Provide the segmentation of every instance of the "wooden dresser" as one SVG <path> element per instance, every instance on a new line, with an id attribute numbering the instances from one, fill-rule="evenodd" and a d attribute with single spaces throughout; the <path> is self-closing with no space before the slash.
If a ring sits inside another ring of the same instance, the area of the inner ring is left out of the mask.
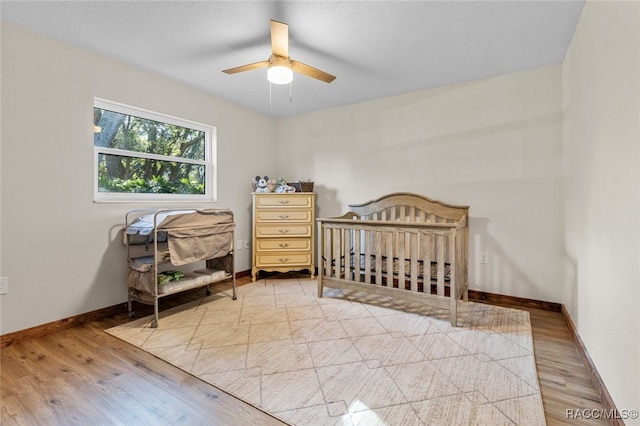
<path id="1" fill-rule="evenodd" d="M 284 272 L 302 270 L 309 270 L 312 279 L 315 273 L 314 256 L 314 239 L 313 235 L 315 215 L 315 192 L 299 192 L 286 194 L 276 193 L 253 193 L 253 233 L 252 280 L 256 281 L 258 271 L 275 271 Z"/>

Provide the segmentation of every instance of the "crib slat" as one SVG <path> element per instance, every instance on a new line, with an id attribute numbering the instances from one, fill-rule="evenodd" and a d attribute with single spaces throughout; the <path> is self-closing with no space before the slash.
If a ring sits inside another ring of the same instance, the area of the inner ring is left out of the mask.
<path id="1" fill-rule="evenodd" d="M 345 261 L 344 257 L 345 247 L 345 234 L 348 233 L 348 230 L 344 228 L 340 228 L 339 237 L 338 248 L 339 246 L 339 252 L 337 256 L 340 260 L 340 271 L 337 277 L 347 277 L 348 265 Z"/>
<path id="2" fill-rule="evenodd" d="M 378 231 L 374 231 L 374 249 L 373 253 L 375 258 L 375 285 L 381 285 L 382 283 L 382 232 Z"/>
<path id="3" fill-rule="evenodd" d="M 405 232 L 404 245 L 404 252 L 410 254 L 411 252 L 410 248 L 411 232 L 407 232 L 406 234 Z"/>
<path id="4" fill-rule="evenodd" d="M 325 239 L 323 256 L 325 260 L 324 265 L 325 263 L 325 268 L 324 275 L 329 276 L 333 276 L 332 269 L 333 269 L 332 264 L 331 246 L 332 242 L 332 237 L 331 239 L 332 231 L 330 228 L 324 228 L 324 237 Z"/>
<path id="5" fill-rule="evenodd" d="M 351 269 L 352 271 L 351 264 L 351 243 L 353 230 L 349 229 L 345 229 L 343 242 L 342 249 L 342 253 L 344 257 L 344 277 L 349 280 L 353 279 Z"/>
<path id="6" fill-rule="evenodd" d="M 364 230 L 364 267 L 365 273 L 364 277 L 365 283 L 370 284 L 371 282 L 371 243 L 372 245 L 371 238 L 371 230 Z"/>
<path id="7" fill-rule="evenodd" d="M 340 278 L 342 269 L 341 262 L 340 250 L 341 240 L 340 236 L 342 229 L 338 228 L 333 229 L 332 251 L 333 257 L 332 261 L 335 266 L 332 276 Z"/>
<path id="8" fill-rule="evenodd" d="M 440 296 L 445 296 L 445 256 L 446 252 L 445 248 L 446 240 L 444 235 L 438 234 L 436 238 L 437 244 L 437 294 Z"/>
<path id="9" fill-rule="evenodd" d="M 333 250 L 335 229 L 333 228 L 328 228 L 326 233 L 325 256 L 328 267 L 327 269 L 326 276 L 331 277 L 335 277 L 335 269 L 340 267 L 334 263 L 335 259 L 333 254 Z"/>
<path id="10" fill-rule="evenodd" d="M 422 245 L 421 255 L 423 262 L 423 292 L 430 294 L 431 292 L 431 241 L 432 239 L 430 234 L 424 233 L 421 235 Z"/>
<path id="11" fill-rule="evenodd" d="M 354 239 L 354 254 L 353 252 L 354 259 L 354 280 L 359 282 L 361 279 L 361 242 L 362 234 L 361 236 L 362 231 L 356 228 L 353 235 Z"/>
<path id="12" fill-rule="evenodd" d="M 393 287 L 393 258 L 394 234 L 391 232 L 387 232 L 386 243 L 386 285 L 389 287 Z"/>
<path id="13" fill-rule="evenodd" d="M 410 287 L 411 291 L 417 292 L 418 286 L 418 236 L 415 232 L 410 235 L 410 250 L 409 252 L 411 257 L 410 261 L 410 265 L 411 282 Z"/>
<path id="14" fill-rule="evenodd" d="M 406 288 L 405 281 L 406 278 L 405 273 L 405 243 L 406 239 L 405 237 L 406 233 L 400 232 L 402 233 L 398 233 L 399 244 L 398 245 L 399 249 L 397 254 L 398 262 L 398 288 L 404 289 Z"/>

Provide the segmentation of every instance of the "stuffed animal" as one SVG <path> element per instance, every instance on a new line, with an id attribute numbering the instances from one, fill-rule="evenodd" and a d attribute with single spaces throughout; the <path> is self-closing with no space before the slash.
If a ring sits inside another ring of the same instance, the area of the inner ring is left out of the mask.
<path id="1" fill-rule="evenodd" d="M 278 186 L 279 186 L 277 181 L 274 179 L 269 179 L 267 182 L 268 193 L 269 192 L 275 192 Z"/>
<path id="2" fill-rule="evenodd" d="M 287 184 L 287 182 L 284 178 L 280 177 L 277 182 L 278 186 L 275 191 L 277 193 L 291 193 L 296 191 L 295 188 Z"/>
<path id="3" fill-rule="evenodd" d="M 295 187 L 285 184 L 284 185 L 280 185 L 276 190 L 277 193 L 292 193 L 296 191 Z"/>
<path id="4" fill-rule="evenodd" d="M 269 179 L 268 176 L 260 177 L 261 176 L 256 176 L 254 180 L 254 184 L 256 185 L 255 193 L 266 193 L 270 192 L 269 188 L 268 187 L 268 183 Z"/>

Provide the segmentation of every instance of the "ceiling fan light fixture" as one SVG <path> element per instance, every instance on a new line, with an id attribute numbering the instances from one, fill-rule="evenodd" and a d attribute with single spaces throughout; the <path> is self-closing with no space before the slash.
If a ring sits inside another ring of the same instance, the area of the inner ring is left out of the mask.
<path id="1" fill-rule="evenodd" d="M 270 82 L 274 84 L 288 84 L 292 82 L 293 76 L 293 72 L 291 68 L 291 61 L 288 57 L 286 58 L 278 55 L 272 54 L 269 60 L 269 67 L 267 73 L 267 77 Z"/>
<path id="2" fill-rule="evenodd" d="M 270 66 L 267 73 L 267 77 L 270 82 L 274 84 L 278 84 L 282 85 L 291 83 L 293 79 L 293 73 L 290 67 L 278 65 L 278 66 Z"/>

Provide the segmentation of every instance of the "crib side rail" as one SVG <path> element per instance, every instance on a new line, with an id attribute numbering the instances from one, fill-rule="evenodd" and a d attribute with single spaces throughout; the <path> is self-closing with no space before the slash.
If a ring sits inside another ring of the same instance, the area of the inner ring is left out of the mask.
<path id="1" fill-rule="evenodd" d="M 453 223 L 435 223 L 380 220 L 363 220 L 357 215 L 346 215 L 339 218 L 318 218 L 318 253 L 321 258 L 318 263 L 319 291 L 321 291 L 323 277 L 328 277 L 333 280 L 341 280 L 403 289 L 442 296 L 449 295 L 459 298 L 463 290 L 456 284 L 466 276 L 466 246 L 462 243 L 466 233 L 466 219 Z"/>

